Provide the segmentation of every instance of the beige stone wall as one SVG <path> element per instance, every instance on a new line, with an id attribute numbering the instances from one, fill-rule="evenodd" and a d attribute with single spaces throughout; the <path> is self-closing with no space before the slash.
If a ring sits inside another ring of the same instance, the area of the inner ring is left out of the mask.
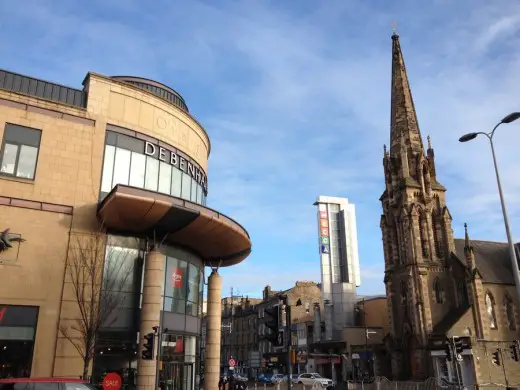
<path id="1" fill-rule="evenodd" d="M 27 241 L 19 246 L 19 260 L 15 263 L 0 262 L 0 304 L 37 305 L 41 307 L 32 374 L 38 376 L 80 376 L 82 369 L 82 363 L 76 349 L 66 340 L 58 336 L 58 326 L 71 325 L 77 317 L 77 307 L 70 288 L 65 287 L 62 294 L 64 267 L 70 230 L 87 233 L 100 231 L 96 216 L 107 123 L 117 125 L 154 137 L 183 151 L 200 164 L 201 168 L 207 171 L 207 160 L 210 149 L 210 141 L 202 126 L 191 116 L 146 92 L 92 73 L 87 80 L 88 106 L 82 109 L 0 90 L 0 140 L 2 140 L 6 122 L 42 130 L 35 180 L 27 180 L 0 176 L 0 229 L 11 228 L 12 232 L 22 234 Z M 52 207 L 73 210 L 73 218 L 65 213 L 44 211 Z M 12 206 L 14 198 L 18 199 L 18 207 Z"/>
<path id="2" fill-rule="evenodd" d="M 58 330 L 58 323 L 61 306 L 60 301 L 64 276 L 64 261 L 68 243 L 68 233 L 72 216 L 59 213 L 41 211 L 8 206 L 0 206 L 0 229 L 10 227 L 12 232 L 21 233 L 26 241 L 2 254 L 3 261 L 0 261 L 0 303 L 16 305 L 32 305 L 40 307 L 38 319 L 32 371 L 32 376 L 51 376 L 53 372 L 55 343 Z M 50 227 L 52 234 L 41 234 Z"/>

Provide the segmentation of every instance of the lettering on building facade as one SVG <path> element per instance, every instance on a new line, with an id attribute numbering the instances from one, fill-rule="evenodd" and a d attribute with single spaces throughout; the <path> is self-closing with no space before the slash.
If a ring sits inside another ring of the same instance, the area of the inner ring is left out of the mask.
<path id="1" fill-rule="evenodd" d="M 196 182 L 202 186 L 206 195 L 207 195 L 207 178 L 204 172 L 200 168 L 190 161 L 176 153 L 170 150 L 146 141 L 144 151 L 145 155 L 154 157 L 166 163 L 168 163 L 192 177 Z"/>

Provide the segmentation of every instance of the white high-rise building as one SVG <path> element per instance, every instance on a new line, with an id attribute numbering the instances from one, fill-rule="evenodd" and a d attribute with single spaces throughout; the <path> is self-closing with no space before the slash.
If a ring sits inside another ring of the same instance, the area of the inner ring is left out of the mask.
<path id="1" fill-rule="evenodd" d="M 323 305 L 326 325 L 326 339 L 332 339 L 334 331 L 339 331 L 345 326 L 354 326 L 354 307 L 356 300 L 356 289 L 361 283 L 355 211 L 355 205 L 348 202 L 346 198 L 319 196 L 314 204 L 317 208 L 319 253 L 321 262 L 321 281 Z"/>

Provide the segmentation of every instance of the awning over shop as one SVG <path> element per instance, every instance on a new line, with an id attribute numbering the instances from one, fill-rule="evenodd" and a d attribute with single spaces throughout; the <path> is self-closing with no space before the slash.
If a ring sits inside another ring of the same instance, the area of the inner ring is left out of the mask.
<path id="1" fill-rule="evenodd" d="M 205 260 L 206 265 L 217 266 L 230 266 L 241 262 L 251 253 L 251 242 L 247 231 L 235 221 L 214 210 L 189 201 L 147 190 L 121 185 L 117 185 L 104 199 L 98 206 L 98 217 L 106 227 L 121 234 L 132 235 L 142 237 L 154 237 L 159 241 L 179 245 L 192 250 Z"/>

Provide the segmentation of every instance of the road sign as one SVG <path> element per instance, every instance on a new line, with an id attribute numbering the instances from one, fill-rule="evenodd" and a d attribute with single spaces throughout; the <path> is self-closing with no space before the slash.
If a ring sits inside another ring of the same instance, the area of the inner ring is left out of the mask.
<path id="1" fill-rule="evenodd" d="M 116 373 L 112 372 L 107 374 L 104 378 L 102 383 L 103 389 L 104 390 L 118 390 L 120 389 L 122 384 L 122 380 L 120 376 Z"/>
<path id="2" fill-rule="evenodd" d="M 230 367 L 234 367 L 236 364 L 235 360 L 234 359 L 230 359 L 229 361 L 229 365 Z"/>

